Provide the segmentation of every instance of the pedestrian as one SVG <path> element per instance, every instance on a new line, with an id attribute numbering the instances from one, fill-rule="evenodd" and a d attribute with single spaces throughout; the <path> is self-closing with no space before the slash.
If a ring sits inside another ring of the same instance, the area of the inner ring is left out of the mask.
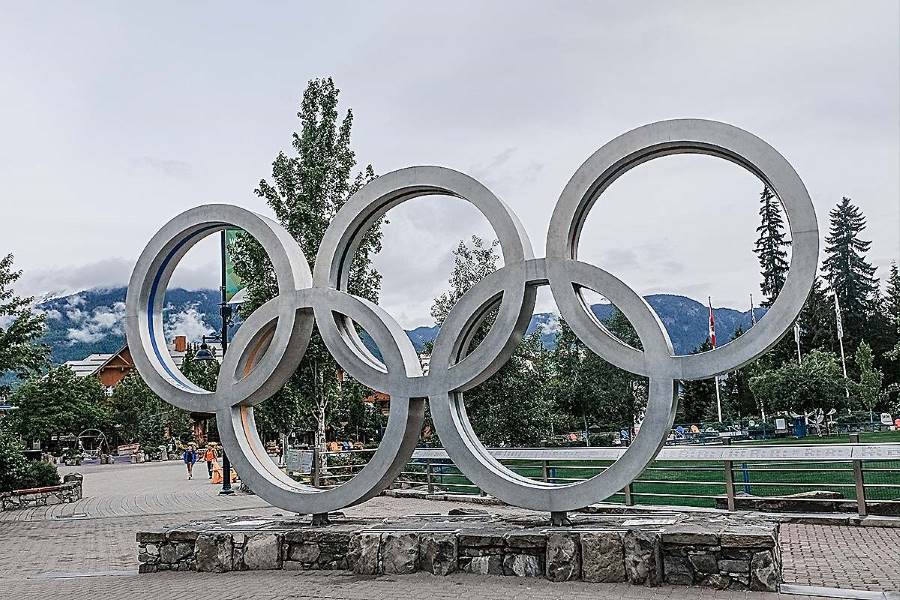
<path id="1" fill-rule="evenodd" d="M 204 459 L 207 463 L 209 479 L 212 479 L 213 471 L 213 464 L 216 459 L 216 455 L 214 447 L 212 445 L 208 445 L 204 457 Z"/>
<path id="2" fill-rule="evenodd" d="M 193 466 L 197 460 L 197 454 L 195 449 L 193 445 L 189 445 L 185 450 L 183 454 L 183 459 L 187 469 L 188 475 L 188 480 L 192 479 Z"/>

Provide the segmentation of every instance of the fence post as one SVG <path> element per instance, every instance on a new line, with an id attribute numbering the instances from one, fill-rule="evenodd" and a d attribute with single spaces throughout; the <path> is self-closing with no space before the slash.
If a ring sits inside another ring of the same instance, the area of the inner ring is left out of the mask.
<path id="1" fill-rule="evenodd" d="M 862 460 L 852 460 L 852 466 L 855 485 L 858 513 L 860 517 L 867 517 L 867 506 L 865 492 L 863 464 Z M 850 433 L 850 443 L 855 444 L 859 443 L 859 433 Z"/>
<path id="2" fill-rule="evenodd" d="M 314 446 L 313 449 L 312 472 L 312 479 L 314 487 L 319 487 L 320 481 L 320 475 L 319 462 L 320 454 L 318 446 Z"/>
<path id="3" fill-rule="evenodd" d="M 427 490 L 429 495 L 433 494 L 434 490 L 432 472 L 432 464 L 430 460 L 426 460 L 426 472 Z"/>
<path id="4" fill-rule="evenodd" d="M 724 460 L 724 465 L 725 485 L 727 509 L 731 513 L 736 510 L 735 491 L 733 468 L 733 461 L 729 460 Z M 731 439 L 726 437 L 723 441 L 723 445 L 727 446 L 731 446 Z"/>
<path id="5" fill-rule="evenodd" d="M 632 483 L 628 483 L 623 490 L 624 494 L 625 506 L 634 506 L 634 501 L 633 494 Z"/>
<path id="6" fill-rule="evenodd" d="M 548 461 L 543 459 L 542 464 L 542 478 L 543 482 L 548 482 L 549 478 L 549 472 Z"/>

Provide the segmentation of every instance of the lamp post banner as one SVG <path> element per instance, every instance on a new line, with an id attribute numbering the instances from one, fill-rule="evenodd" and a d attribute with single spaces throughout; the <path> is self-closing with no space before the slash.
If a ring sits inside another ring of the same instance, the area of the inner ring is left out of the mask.
<path id="1" fill-rule="evenodd" d="M 572 510 L 609 498 L 633 481 L 657 455 L 671 430 L 677 405 L 675 381 L 711 378 L 744 365 L 761 355 L 790 330 L 810 291 L 817 266 L 819 238 L 815 212 L 805 185 L 785 158 L 758 137 L 725 123 L 685 118 L 654 123 L 630 131 L 603 145 L 580 166 L 563 190 L 549 223 L 545 258 L 535 257 L 528 236 L 515 214 L 485 186 L 468 175 L 438 166 L 416 166 L 384 174 L 355 193 L 332 219 L 318 251 L 313 272 L 295 240 L 278 222 L 233 205 L 200 205 L 173 218 L 150 241 L 137 262 L 128 287 L 126 335 L 136 367 L 155 394 L 184 410 L 215 413 L 224 449 L 250 489 L 275 506 L 301 514 L 320 514 L 360 503 L 378 494 L 396 478 L 412 455 L 422 429 L 426 400 L 447 455 L 477 487 L 514 506 L 552 512 Z M 791 265 L 781 292 L 764 317 L 738 339 L 698 355 L 676 355 L 664 326 L 646 300 L 609 272 L 577 259 L 577 245 L 587 215 L 607 187 L 634 166 L 661 156 L 690 153 L 716 156 L 738 164 L 757 176 L 777 195 L 787 214 L 792 242 Z M 468 419 L 463 394 L 495 374 L 511 357 L 533 314 L 537 287 L 548 285 L 561 315 L 590 350 L 617 367 L 648 378 L 648 405 L 639 434 L 611 466 L 587 481 L 555 485 L 526 478 L 505 467 L 481 444 Z M 450 311 L 435 340 L 428 373 L 424 375 L 412 343 L 396 320 L 379 306 L 347 292 L 351 262 L 361 237 L 384 212 L 409 199 L 427 195 L 449 195 L 468 201 L 483 214 L 499 238 L 504 266 L 473 286 Z M 325 491 L 292 480 L 270 460 L 256 429 L 252 407 L 277 393 L 300 364 L 315 324 L 338 364 L 362 384 L 391 396 L 388 424 L 378 449 L 356 477 Z M 172 272 L 187 250 L 204 237 L 231 227 L 241 229 L 256 238 L 271 258 L 280 292 L 246 319 L 229 345 L 214 391 L 201 389 L 181 374 L 168 354 L 163 335 L 163 296 Z M 641 342 L 641 350 L 623 344 L 596 319 L 581 293 L 588 289 L 609 299 L 632 324 Z M 470 350 L 473 333 L 494 307 L 497 317 L 483 341 Z M 376 358 L 361 341 L 354 323 L 370 333 L 383 356 Z"/>

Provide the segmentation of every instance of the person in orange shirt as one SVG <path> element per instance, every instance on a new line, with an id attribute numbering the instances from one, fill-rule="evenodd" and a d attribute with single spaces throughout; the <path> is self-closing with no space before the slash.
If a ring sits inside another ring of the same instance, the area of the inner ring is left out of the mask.
<path id="1" fill-rule="evenodd" d="M 209 444 L 204 455 L 204 459 L 207 463 L 209 477 L 207 478 L 212 479 L 213 473 L 213 465 L 216 459 L 216 454 L 214 448 Z"/>

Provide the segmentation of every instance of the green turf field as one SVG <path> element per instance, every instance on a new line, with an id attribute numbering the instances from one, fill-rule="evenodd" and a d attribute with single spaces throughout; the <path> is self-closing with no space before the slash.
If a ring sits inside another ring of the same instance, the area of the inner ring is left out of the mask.
<path id="1" fill-rule="evenodd" d="M 814 490 L 839 491 L 846 499 L 855 499 L 855 487 L 850 462 L 758 462 L 734 464 L 734 480 L 737 493 L 745 492 L 757 496 L 780 496 Z M 710 507 L 716 504 L 710 496 L 725 495 L 723 463 L 719 462 L 691 462 L 655 461 L 633 485 L 634 503 Z M 867 501 L 900 500 L 900 461 L 867 461 L 864 465 Z M 567 483 L 589 477 L 599 472 L 610 463 L 599 461 L 562 461 L 549 469 L 548 480 L 558 483 Z M 479 493 L 453 465 L 434 466 L 432 482 L 436 490 L 459 493 Z M 823 437 L 809 437 L 799 440 L 792 438 L 779 438 L 763 441 L 737 442 L 741 445 L 848 443 L 848 435 Z M 534 479 L 544 479 L 542 465 L 524 461 L 503 461 L 514 471 Z M 864 443 L 900 442 L 900 432 L 860 433 L 860 441 Z M 425 483 L 424 464 L 409 466 L 410 471 L 401 479 Z M 610 502 L 625 502 L 622 494 L 611 497 Z"/>

